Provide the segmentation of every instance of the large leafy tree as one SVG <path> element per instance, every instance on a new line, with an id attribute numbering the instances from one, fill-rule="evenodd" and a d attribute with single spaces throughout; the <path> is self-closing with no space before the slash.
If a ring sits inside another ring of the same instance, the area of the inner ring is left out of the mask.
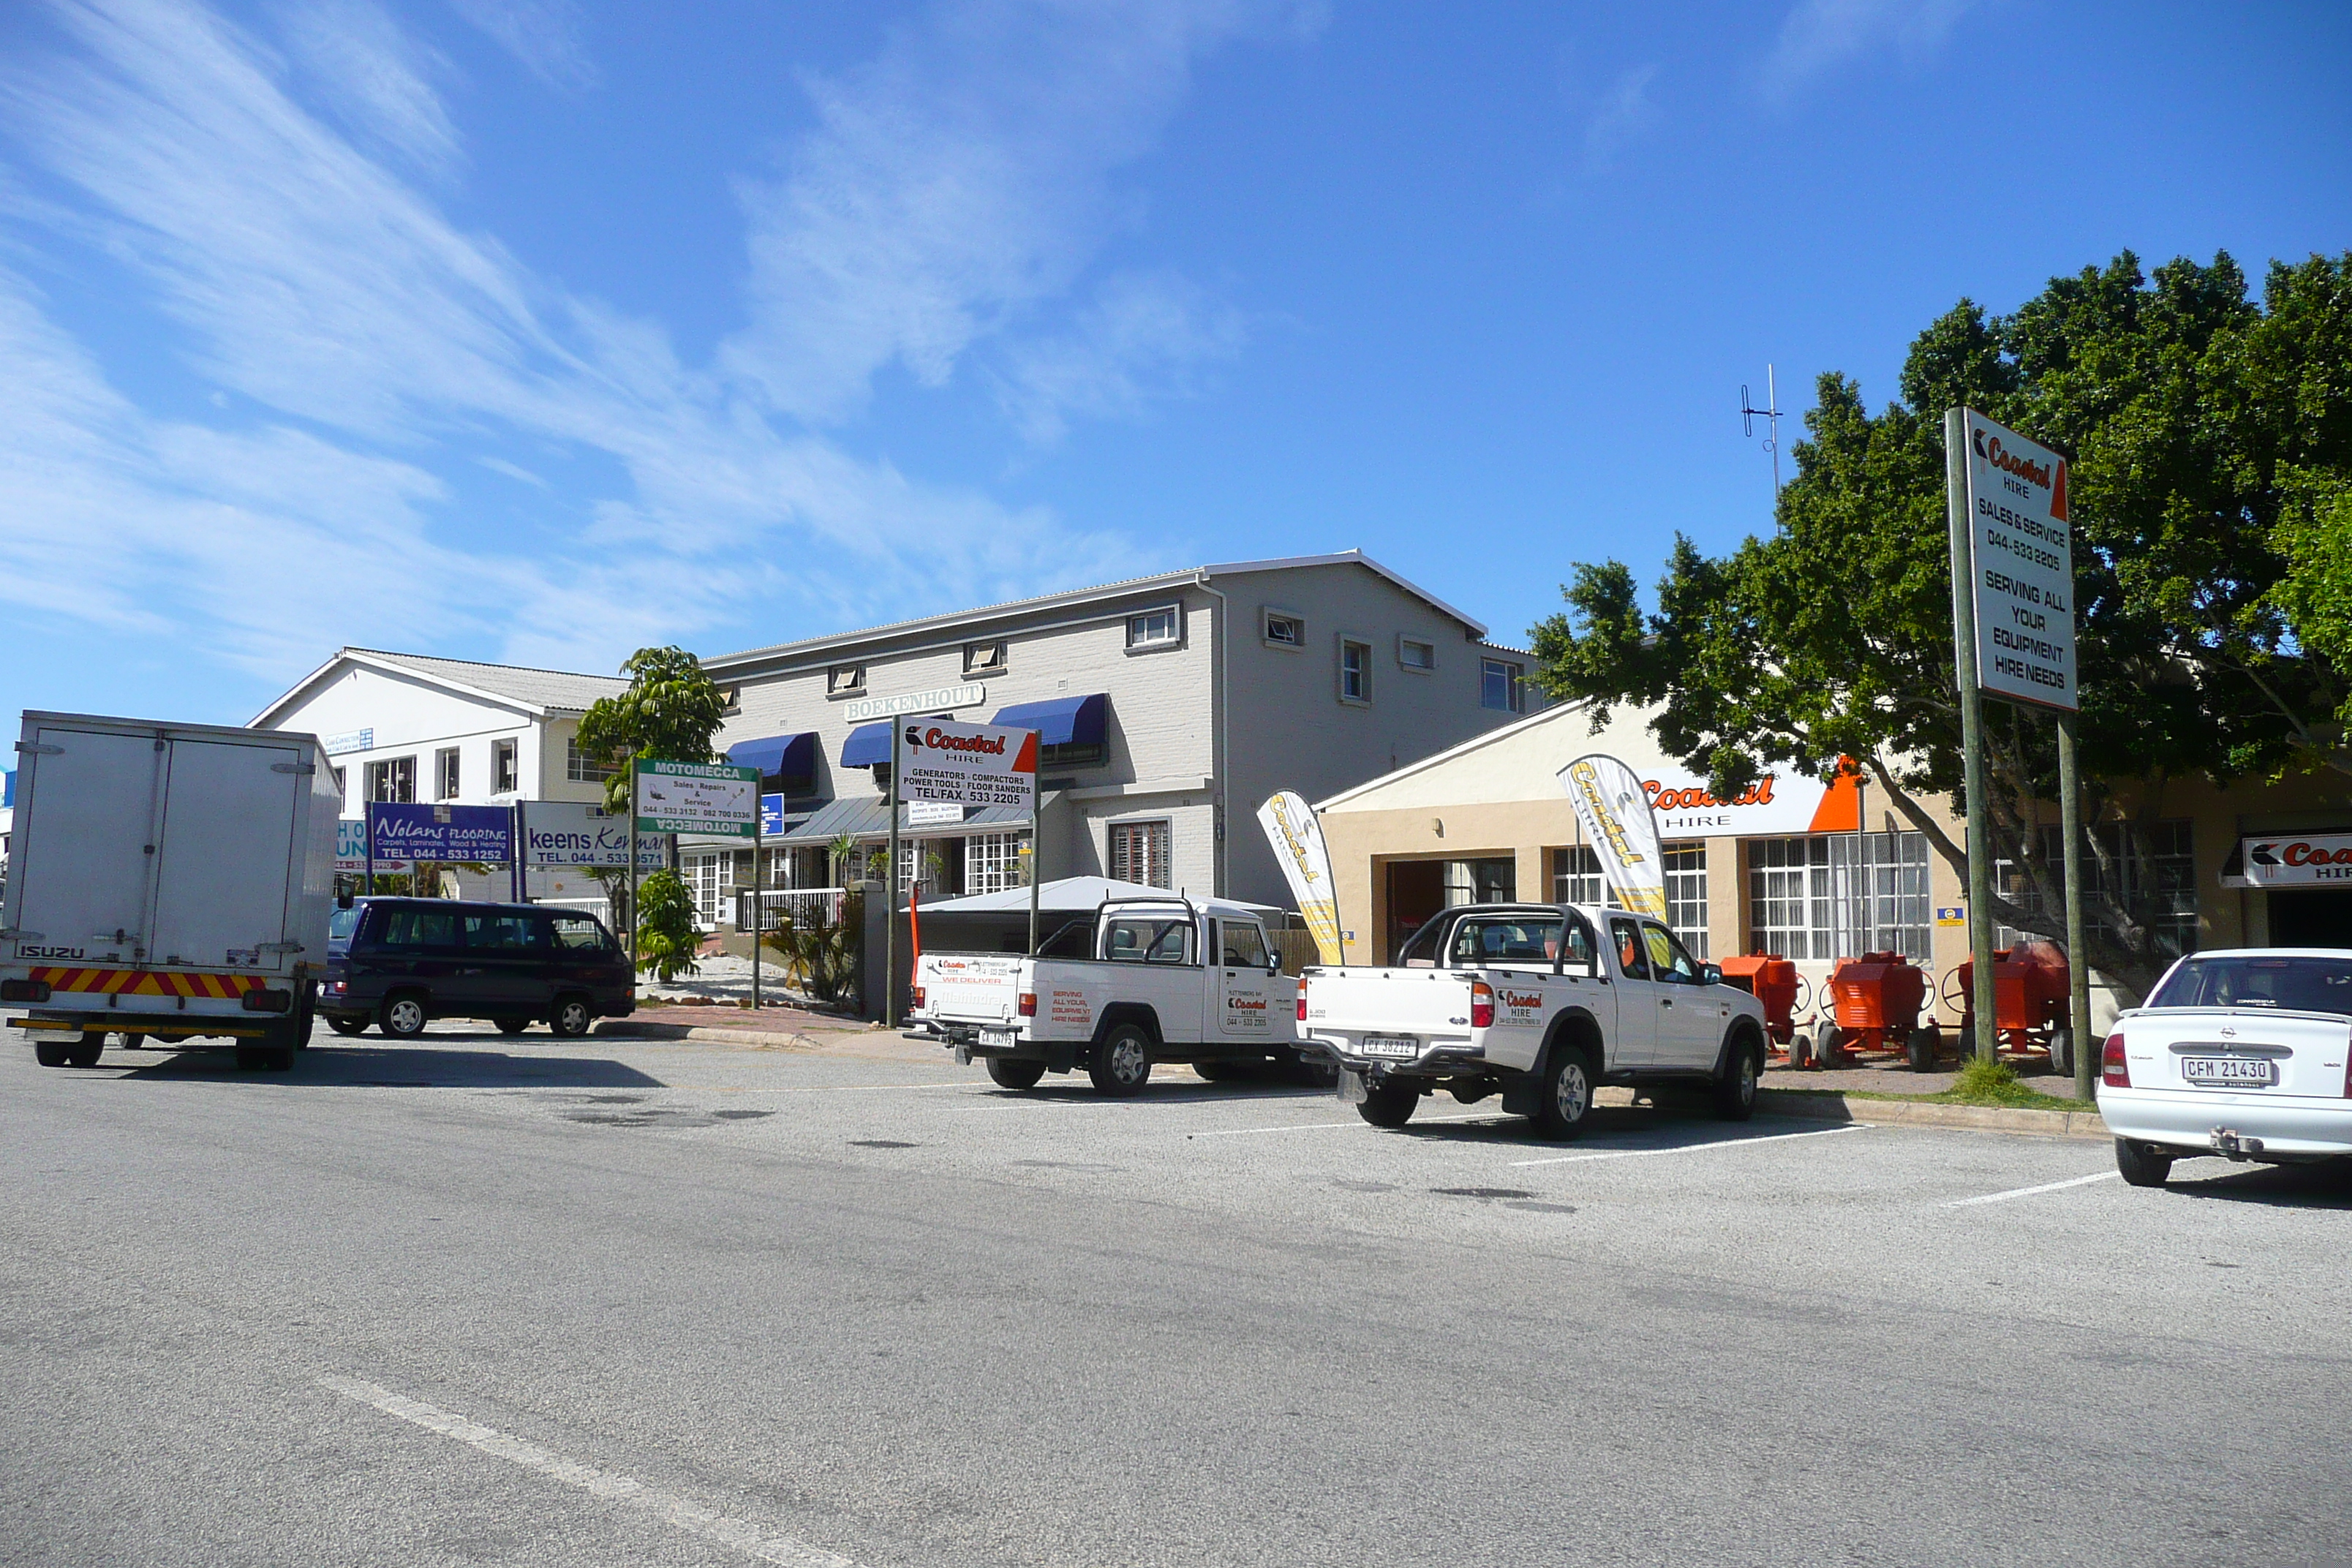
<path id="1" fill-rule="evenodd" d="M 706 763 L 716 761 L 711 742 L 723 721 L 728 700 L 693 655 L 675 647 L 641 648 L 622 664 L 621 672 L 631 679 L 628 689 L 615 697 L 600 699 L 586 710 L 578 725 L 577 742 L 583 753 L 617 765 L 622 769 L 606 785 L 606 810 L 627 811 L 631 796 L 631 763 L 638 759 Z"/>
<path id="2" fill-rule="evenodd" d="M 1576 567 L 1566 608 L 1534 629 L 1539 683 L 1556 699 L 1657 705 L 1660 742 L 1727 796 L 1773 764 L 1824 775 L 1842 755 L 1861 759 L 1878 792 L 1958 870 L 1966 853 L 1922 803 L 1962 793 L 1958 708 L 1954 674 L 1941 411 L 1965 403 L 2070 455 L 2085 773 L 2104 832 L 2092 836 L 2091 963 L 2130 990 L 2142 990 L 2162 965 L 2151 834 L 2169 780 L 2324 766 L 2352 773 L 2345 673 L 2352 669 L 2346 547 L 2352 539 L 2352 257 L 2273 267 L 2259 304 L 2227 255 L 2204 267 L 2179 259 L 2146 277 L 2131 255 L 2053 283 L 2012 315 L 1993 319 L 1965 300 L 1915 340 L 1901 374 L 1901 400 L 1873 416 L 1852 380 L 1824 374 L 1773 533 L 1712 558 L 1678 538 L 1651 612 L 1641 605 L 1632 572 L 1616 561 Z M 1988 704 L 1989 810 L 1995 854 L 2011 864 L 1993 910 L 2006 924 L 2057 938 L 2060 899 L 2042 826 L 2054 821 L 2054 739 L 2046 717 Z"/>

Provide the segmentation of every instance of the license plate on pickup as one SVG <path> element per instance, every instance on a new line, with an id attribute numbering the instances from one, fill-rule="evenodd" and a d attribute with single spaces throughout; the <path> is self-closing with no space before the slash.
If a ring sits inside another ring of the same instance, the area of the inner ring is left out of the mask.
<path id="1" fill-rule="evenodd" d="M 1017 1031 L 1011 1029 L 982 1028 L 980 1033 L 981 1043 L 986 1046 L 1009 1047 L 1017 1043 Z"/>
<path id="2" fill-rule="evenodd" d="M 1418 1058 L 1423 1046 L 1416 1037 L 1380 1034 L 1367 1034 L 1361 1038 L 1360 1052 L 1367 1056 L 1389 1058 L 1409 1059 Z"/>
<path id="3" fill-rule="evenodd" d="M 2268 1087 L 2276 1081 L 2276 1065 L 2268 1058 L 2189 1057 L 2182 1058 L 2181 1072 L 2185 1082 L 2222 1087 Z"/>

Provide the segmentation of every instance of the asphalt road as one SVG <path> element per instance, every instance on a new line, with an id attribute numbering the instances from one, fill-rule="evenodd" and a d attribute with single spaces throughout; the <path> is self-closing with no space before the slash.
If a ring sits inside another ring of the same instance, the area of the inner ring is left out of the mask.
<path id="1" fill-rule="evenodd" d="M 951 1064 L 594 1039 L 569 1047 L 443 1031 L 415 1047 L 322 1039 L 292 1075 L 237 1076 L 222 1056 L 119 1055 L 96 1070 L 39 1069 L 14 1034 L 0 1047 L 0 1563 L 79 1564 L 1191 1564 L 2283 1563 L 2352 1558 L 2352 1176 L 2185 1163 L 2173 1191 L 2125 1189 L 2103 1143 L 1611 1109 L 1579 1145 L 1544 1146 L 1487 1107 L 1437 1102 L 1405 1133 L 1375 1132 L 1329 1098 L 1269 1084 L 1207 1086 L 1172 1071 L 1138 1101 L 1104 1101 L 1076 1079 L 1014 1096 Z"/>

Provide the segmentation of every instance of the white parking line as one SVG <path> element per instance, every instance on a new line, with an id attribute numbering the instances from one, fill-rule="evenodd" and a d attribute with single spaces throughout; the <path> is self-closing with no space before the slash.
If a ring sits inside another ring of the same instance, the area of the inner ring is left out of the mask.
<path id="1" fill-rule="evenodd" d="M 1511 1168 L 1517 1168 L 1660 1155 L 1682 1154 L 1746 1147 L 1761 1143 L 1869 1130 L 1876 1124 L 1853 1123 L 1801 1132 L 1723 1140 L 1664 1148 L 1614 1151 L 1514 1162 Z"/>
<path id="2" fill-rule="evenodd" d="M 1372 1125 L 1360 1119 L 1353 1122 L 1314 1123 L 1224 1130 L 1187 1134 L 1188 1139 L 1286 1132 L 1301 1131 L 1367 1128 Z M 1489 1111 L 1459 1115 L 1416 1117 L 1412 1124 L 1461 1121 L 1498 1119 L 1497 1113 Z"/>
<path id="3" fill-rule="evenodd" d="M 320 1385 L 424 1427 L 612 1501 L 644 1510 L 691 1534 L 731 1547 L 759 1560 L 797 1568 L 858 1568 L 851 1559 L 782 1536 L 767 1535 L 757 1527 L 619 1475 L 563 1458 L 530 1443 L 358 1379 L 326 1374 L 316 1379 Z"/>
<path id="4" fill-rule="evenodd" d="M 1946 1207 L 1969 1206 L 1992 1203 L 2088 1184 L 2117 1177 L 2120 1173 L 2111 1170 L 2088 1175 L 1969 1198 L 1946 1204 Z"/>

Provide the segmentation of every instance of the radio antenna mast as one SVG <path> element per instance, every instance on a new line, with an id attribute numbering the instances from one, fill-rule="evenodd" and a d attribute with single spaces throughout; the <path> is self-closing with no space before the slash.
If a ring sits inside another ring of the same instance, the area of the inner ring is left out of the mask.
<path id="1" fill-rule="evenodd" d="M 1768 395 L 1766 406 L 1759 408 L 1752 405 L 1749 386 L 1744 383 L 1740 388 L 1744 433 L 1750 437 L 1754 437 L 1753 419 L 1759 416 L 1768 417 L 1768 434 L 1763 447 L 1772 461 L 1776 508 L 1781 487 L 1779 458 L 1778 423 L 1780 413 L 1777 406 L 1775 367 L 1768 362 Z"/>

